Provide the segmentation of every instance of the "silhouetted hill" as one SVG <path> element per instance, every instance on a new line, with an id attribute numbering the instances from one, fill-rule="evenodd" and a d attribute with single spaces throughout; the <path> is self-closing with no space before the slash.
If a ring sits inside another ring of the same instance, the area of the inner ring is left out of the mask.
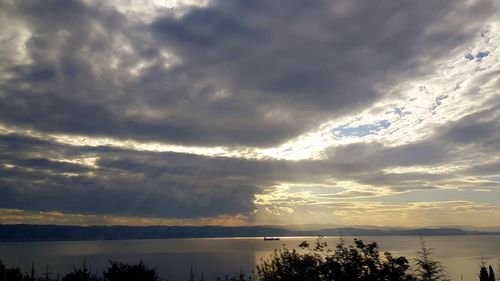
<path id="1" fill-rule="evenodd" d="M 69 240 L 110 240 L 133 239 L 150 239 L 173 238 L 198 238 L 221 237 L 243 237 L 248 236 L 252 237 L 267 236 L 284 236 L 287 232 L 283 229 L 264 227 L 233 227 L 211 226 L 143 226 L 87 226 L 89 227 L 75 226 L 45 225 L 29 225 L 21 224 L 19 225 L 0 225 L 0 241 L 46 241 Z"/>
<path id="2" fill-rule="evenodd" d="M 379 229 L 345 228 L 337 228 L 302 231 L 273 227 L 254 226 L 242 227 L 204 226 L 83 226 L 39 225 L 16 224 L 18 225 L 0 225 L 0 241 L 6 242 L 11 241 L 58 241 L 81 240 L 111 240 L 144 239 L 187 238 L 243 237 L 253 237 L 276 236 L 280 237 L 291 236 L 336 236 L 340 235 L 347 236 L 376 236 L 399 235 L 467 235 L 490 234 L 500 234 L 497 232 L 490 232 L 468 231 L 452 228 L 421 229 L 403 230 Z"/>
<path id="3" fill-rule="evenodd" d="M 391 229 L 387 230 L 383 229 L 371 229 L 349 228 L 336 228 L 332 229 L 323 229 L 318 231 L 319 234 L 325 236 L 339 235 L 350 236 L 377 236 L 400 235 L 456 235 L 487 234 L 486 232 L 470 231 L 466 231 L 461 229 L 451 228 L 435 228 L 437 229 L 425 228 L 411 229 L 405 230 Z"/>

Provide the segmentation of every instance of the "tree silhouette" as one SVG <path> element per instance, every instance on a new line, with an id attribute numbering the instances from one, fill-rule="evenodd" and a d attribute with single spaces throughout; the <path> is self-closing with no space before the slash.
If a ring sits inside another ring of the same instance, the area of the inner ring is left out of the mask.
<path id="1" fill-rule="evenodd" d="M 195 276 L 192 265 L 191 264 L 190 270 L 189 281 L 195 281 Z"/>
<path id="2" fill-rule="evenodd" d="M 0 260 L 0 281 L 22 281 L 23 279 L 23 277 L 21 271 L 18 267 L 12 268 L 7 268 Z"/>
<path id="3" fill-rule="evenodd" d="M 74 267 L 72 272 L 68 273 L 62 277 L 61 281 L 99 281 L 99 279 L 96 274 L 91 272 L 90 268 L 88 268 L 85 263 L 79 268 Z"/>
<path id="4" fill-rule="evenodd" d="M 481 266 L 480 271 L 479 277 L 480 281 L 487 281 L 491 280 L 489 278 L 488 272 L 485 266 Z"/>
<path id="5" fill-rule="evenodd" d="M 103 273 L 104 281 L 158 281 L 160 280 L 155 269 L 147 268 L 141 260 L 138 264 L 131 265 L 114 261 L 109 261 L 110 265 L 107 270 Z"/>
<path id="6" fill-rule="evenodd" d="M 355 245 L 346 246 L 345 242 L 342 238 L 333 250 L 327 247 L 327 243 L 318 238 L 313 248 L 306 240 L 299 245 L 306 252 L 302 253 L 284 248 L 280 250 L 276 250 L 269 260 L 264 260 L 257 267 L 257 279 L 263 281 L 321 281 L 334 280 L 387 281 L 413 281 L 416 279 L 408 272 L 409 266 L 408 260 L 403 257 L 393 257 L 390 253 L 386 253 L 382 256 L 379 252 L 377 242 L 366 244 L 361 240 L 354 239 Z"/>
<path id="7" fill-rule="evenodd" d="M 247 276 L 245 273 L 241 272 L 239 272 L 241 273 L 237 276 L 230 277 L 226 275 L 224 279 L 220 277 L 217 277 L 217 281 L 253 281 L 254 279 L 252 276 L 252 275 Z"/>
<path id="8" fill-rule="evenodd" d="M 495 274 L 493 269 L 491 265 L 489 267 L 489 281 L 493 281 L 497 280 L 495 278 Z"/>
<path id="9" fill-rule="evenodd" d="M 433 259 L 431 255 L 432 255 L 432 249 L 427 247 L 422 237 L 421 240 L 421 250 L 416 253 L 420 256 L 414 260 L 417 266 L 416 273 L 417 280 L 422 281 L 448 281 L 446 272 L 440 262 Z"/>
<path id="10" fill-rule="evenodd" d="M 32 263 L 30 276 L 29 277 L 29 281 L 35 281 L 35 268 L 34 263 Z"/>
<path id="11" fill-rule="evenodd" d="M 47 264 L 46 269 L 46 271 L 44 276 L 43 281 L 50 281 L 50 276 L 49 267 Z"/>

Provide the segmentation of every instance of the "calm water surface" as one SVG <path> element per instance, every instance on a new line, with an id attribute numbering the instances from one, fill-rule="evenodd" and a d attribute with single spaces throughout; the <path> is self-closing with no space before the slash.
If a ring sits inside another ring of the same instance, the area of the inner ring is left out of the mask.
<path id="1" fill-rule="evenodd" d="M 183 239 L 137 240 L 56 242 L 0 243 L 0 260 L 10 266 L 18 266 L 27 271 L 34 262 L 37 272 L 45 272 L 46 265 L 53 274 L 68 272 L 75 266 L 84 262 L 94 270 L 100 272 L 106 267 L 108 260 L 116 260 L 129 263 L 143 260 L 148 266 L 157 268 L 163 280 L 187 280 L 191 269 L 199 277 L 202 272 L 206 280 L 215 280 L 216 276 L 233 275 L 241 271 L 251 272 L 261 259 L 269 257 L 273 250 L 281 247 L 294 248 L 303 240 L 314 241 L 316 237 L 283 238 L 278 241 L 264 241 L 260 238 Z M 433 249 L 434 257 L 444 264 L 452 280 L 467 280 L 478 280 L 479 265 L 482 258 L 496 268 L 500 263 L 500 236 L 439 236 L 425 237 L 426 244 Z M 382 251 L 386 251 L 409 258 L 415 257 L 420 245 L 418 236 L 394 236 L 374 237 L 357 237 L 366 242 L 378 241 Z M 324 237 L 332 248 L 338 240 L 338 237 Z M 352 242 L 352 237 L 344 237 L 348 242 Z"/>

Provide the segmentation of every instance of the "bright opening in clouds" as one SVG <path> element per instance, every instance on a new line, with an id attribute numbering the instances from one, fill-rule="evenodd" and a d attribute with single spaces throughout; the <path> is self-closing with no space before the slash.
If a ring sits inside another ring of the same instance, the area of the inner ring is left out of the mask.
<path id="1" fill-rule="evenodd" d="M 394 1 L 337 0 L 333 1 L 137 1 L 121 0 L 109 1 L 77 0 L 21 1 L 0 1 L 0 223 L 123 224 L 229 225 L 326 223 L 344 225 L 415 226 L 500 226 L 500 4 L 494 0 Z"/>

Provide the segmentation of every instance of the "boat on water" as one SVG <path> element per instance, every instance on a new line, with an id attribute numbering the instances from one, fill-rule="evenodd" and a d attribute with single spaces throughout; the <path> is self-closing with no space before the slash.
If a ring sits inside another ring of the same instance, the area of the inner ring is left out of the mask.
<path id="1" fill-rule="evenodd" d="M 271 241 L 280 240 L 280 238 L 278 237 L 264 237 L 264 241 Z"/>

